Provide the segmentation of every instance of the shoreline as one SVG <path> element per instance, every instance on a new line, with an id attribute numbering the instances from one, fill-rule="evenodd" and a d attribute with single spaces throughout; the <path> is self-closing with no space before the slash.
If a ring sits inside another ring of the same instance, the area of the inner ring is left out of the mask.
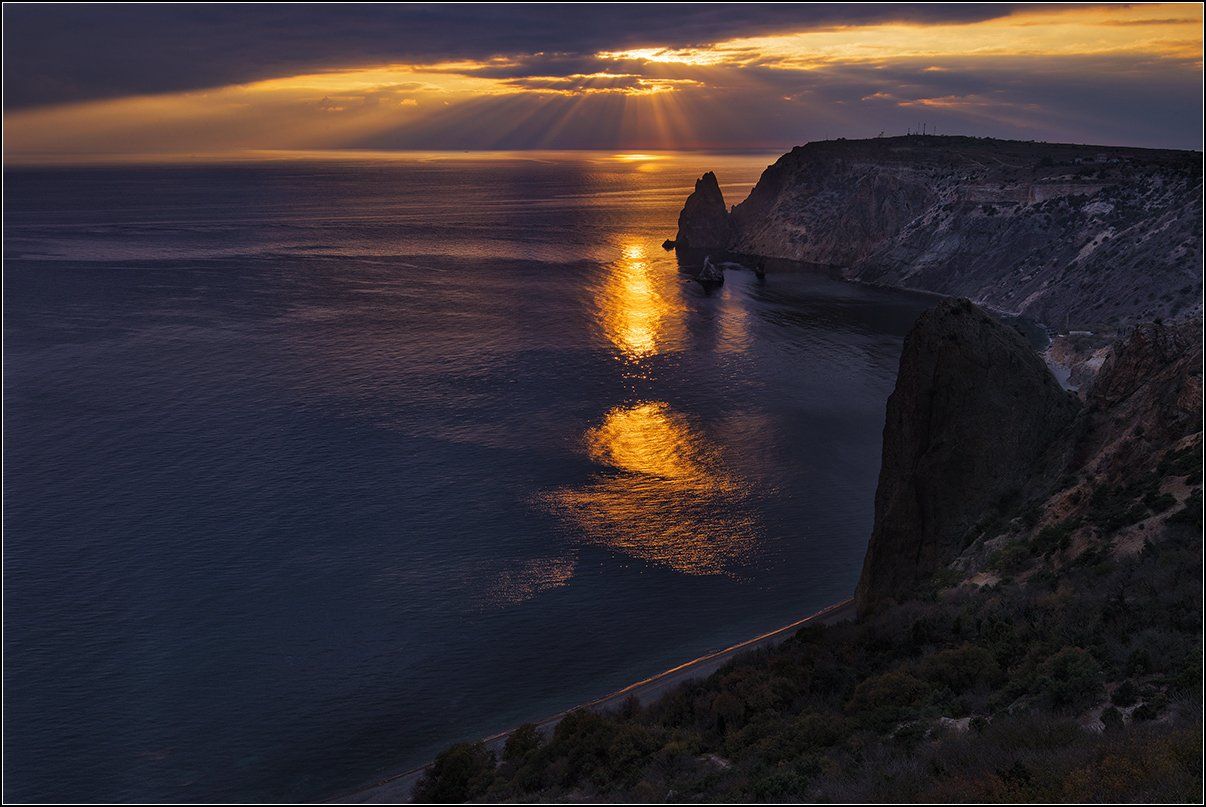
<path id="1" fill-rule="evenodd" d="M 631 684 L 601 697 L 533 722 L 541 734 L 547 734 L 569 713 L 583 709 L 609 710 L 619 706 L 631 695 L 641 702 L 654 700 L 680 684 L 708 676 L 743 652 L 776 645 L 791 637 L 797 629 L 810 622 L 818 621 L 825 625 L 845 621 L 854 617 L 853 596 L 825 607 L 801 619 L 720 650 L 706 654 Z M 333 804 L 409 803 L 414 788 L 420 777 L 433 763 L 429 762 L 421 766 L 386 777 L 349 793 L 324 799 L 316 803 Z M 492 751 L 500 750 L 517 726 L 479 740 Z"/>

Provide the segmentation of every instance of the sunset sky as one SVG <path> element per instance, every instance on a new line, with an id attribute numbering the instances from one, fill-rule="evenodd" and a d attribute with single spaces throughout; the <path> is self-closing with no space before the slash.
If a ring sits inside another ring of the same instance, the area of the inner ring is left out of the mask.
<path id="1" fill-rule="evenodd" d="M 5 157 L 13 162 L 340 149 L 782 149 L 813 139 L 901 134 L 924 123 L 930 132 L 1028 139 L 1183 148 L 1201 148 L 1202 8 L 1197 3 L 1136 5 L 941 5 L 455 6 L 61 6 L 5 5 Z"/>

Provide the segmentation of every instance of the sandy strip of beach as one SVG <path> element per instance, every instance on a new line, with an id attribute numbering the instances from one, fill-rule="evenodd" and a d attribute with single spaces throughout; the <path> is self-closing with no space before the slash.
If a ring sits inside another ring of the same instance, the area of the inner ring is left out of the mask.
<path id="1" fill-rule="evenodd" d="M 534 722 L 542 732 L 549 732 L 569 712 L 581 709 L 615 709 L 631 695 L 644 704 L 654 700 L 679 684 L 708 676 L 722 667 L 740 653 L 776 645 L 793 635 L 797 629 L 811 622 L 830 624 L 851 619 L 854 614 L 853 599 L 846 599 L 789 624 L 721 650 L 710 653 L 637 682 L 597 699 Z M 372 804 L 408 802 L 419 778 L 430 767 L 431 763 L 396 774 L 348 795 L 332 798 L 325 802 L 336 804 Z M 489 749 L 499 752 L 513 728 L 481 740 Z"/>

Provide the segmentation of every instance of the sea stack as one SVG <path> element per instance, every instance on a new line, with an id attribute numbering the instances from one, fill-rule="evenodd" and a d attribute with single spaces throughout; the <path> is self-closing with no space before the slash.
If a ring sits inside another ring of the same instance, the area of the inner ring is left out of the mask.
<path id="1" fill-rule="evenodd" d="M 949 300 L 922 315 L 905 340 L 896 387 L 888 400 L 873 529 L 855 598 L 861 615 L 888 601 L 903 600 L 964 548 L 974 525 L 1005 502 L 1023 497 L 1034 482 L 1033 473 L 1048 452 L 1056 451 L 1063 433 L 1076 414 L 1080 405 L 1056 380 L 1023 336 L 966 300 Z"/>
<path id="2" fill-rule="evenodd" d="M 687 199 L 680 213 L 675 246 L 685 248 L 726 250 L 733 244 L 735 231 L 715 174 L 709 171 L 696 182 L 694 190 Z"/>

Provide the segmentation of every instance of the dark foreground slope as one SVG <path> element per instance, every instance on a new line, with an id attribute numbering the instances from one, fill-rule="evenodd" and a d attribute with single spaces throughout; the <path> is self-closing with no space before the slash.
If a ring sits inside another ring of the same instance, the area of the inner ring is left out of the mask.
<path id="1" fill-rule="evenodd" d="M 706 207 L 707 219 L 680 218 L 680 232 L 691 232 L 691 244 L 728 248 L 740 253 L 842 267 L 850 279 L 966 297 L 997 309 L 1021 313 L 1059 328 L 1110 329 L 1156 318 L 1173 319 L 1201 313 L 1201 153 L 1008 141 L 961 137 L 912 136 L 908 137 L 813 142 L 793 149 L 767 168 L 748 198 L 735 207 L 727 221 L 717 218 L 713 204 Z"/>
<path id="2" fill-rule="evenodd" d="M 1201 325 L 1143 325 L 1114 347 L 1084 405 L 1070 408 L 1045 392 L 1042 379 L 1033 398 L 1008 393 L 1009 407 L 999 407 L 992 394 L 957 393 L 950 402 L 985 411 L 958 415 L 963 424 L 990 413 L 984 425 L 1010 435 L 1035 426 L 1035 412 L 1054 412 L 1052 451 L 1020 450 L 997 458 L 965 455 L 1004 450 L 995 438 L 941 446 L 946 410 L 933 397 L 947 385 L 919 383 L 903 368 L 895 408 L 900 419 L 929 418 L 929 474 L 951 481 L 954 468 L 978 475 L 996 459 L 1019 464 L 1007 474 L 1030 483 L 990 501 L 956 542 L 918 525 L 912 560 L 903 534 L 889 539 L 911 571 L 906 578 L 889 577 L 883 591 L 874 571 L 862 588 L 871 605 L 857 622 L 805 628 L 781 646 L 740 657 L 715 674 L 646 705 L 634 703 L 616 713 L 573 712 L 546 738 L 530 728 L 514 732 L 499 760 L 479 745 L 459 745 L 443 753 L 416 791 L 416 800 L 821 801 L 1084 801 L 1201 802 L 1202 577 Z M 909 341 L 919 367 L 1021 361 L 1001 325 L 966 303 L 948 302 L 920 322 Z M 925 514 L 948 492 L 911 484 L 904 474 L 897 481 Z M 877 523 L 891 511 L 891 502 L 878 498 Z M 928 555 L 923 545 L 937 534 L 942 539 Z M 990 372 L 979 382 L 1000 383 Z"/>

